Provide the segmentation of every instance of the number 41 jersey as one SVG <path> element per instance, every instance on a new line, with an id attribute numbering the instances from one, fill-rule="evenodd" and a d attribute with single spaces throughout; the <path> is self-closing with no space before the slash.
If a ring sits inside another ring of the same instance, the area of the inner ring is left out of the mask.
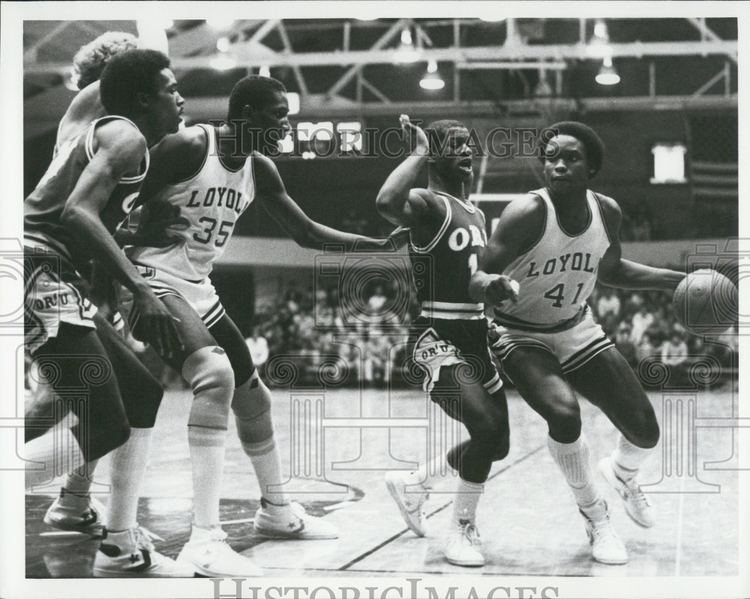
<path id="1" fill-rule="evenodd" d="M 599 263 L 610 244 L 600 200 L 594 192 L 587 190 L 587 199 L 589 218 L 587 227 L 579 235 L 569 235 L 561 226 L 553 204 L 546 189 L 542 188 L 529 193 L 543 198 L 546 209 L 546 217 L 541 236 L 530 250 L 518 257 L 505 269 L 504 274 L 516 280 L 520 285 L 518 302 L 514 304 L 508 301 L 495 310 L 495 321 L 508 328 L 543 332 L 560 327 L 565 328 L 583 315 L 587 300 L 594 288 L 597 279 Z"/>
<path id="2" fill-rule="evenodd" d="M 255 195 L 255 186 L 252 157 L 248 157 L 241 168 L 232 171 L 220 161 L 218 150 L 218 131 L 210 125 L 198 125 L 207 137 L 206 154 L 200 170 L 189 179 L 167 187 L 152 200 L 165 201 L 180 207 L 180 216 L 189 220 L 189 227 L 178 234 L 183 238 L 177 243 L 165 248 L 133 247 L 127 252 L 133 262 L 160 270 L 189 281 L 201 281 L 209 275 L 215 262 L 221 257 L 232 234 L 236 221 L 252 202 Z"/>

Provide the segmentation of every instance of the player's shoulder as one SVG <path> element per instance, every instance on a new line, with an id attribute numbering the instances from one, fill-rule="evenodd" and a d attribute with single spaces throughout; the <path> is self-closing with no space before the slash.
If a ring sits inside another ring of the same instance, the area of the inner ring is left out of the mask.
<path id="1" fill-rule="evenodd" d="M 612 198 L 601 193 L 592 190 L 592 194 L 600 206 L 602 213 L 608 224 L 611 223 L 613 224 L 622 219 L 622 210 L 618 203 Z"/>
<path id="2" fill-rule="evenodd" d="M 278 170 L 275 164 L 271 158 L 258 151 L 253 151 L 250 156 L 251 165 L 255 174 L 265 175 L 275 177 L 279 177 Z"/>
<path id="3" fill-rule="evenodd" d="M 412 205 L 416 203 L 426 208 L 435 208 L 442 210 L 444 206 L 444 203 L 434 191 L 427 188 L 412 188 L 409 192 L 409 200 Z"/>
<path id="4" fill-rule="evenodd" d="M 512 220 L 515 224 L 524 223 L 534 224 L 543 222 L 546 218 L 547 206 L 542 196 L 535 192 L 529 192 L 523 196 L 513 200 L 506 206 L 502 213 L 506 220 Z"/>
<path id="5" fill-rule="evenodd" d="M 143 155 L 147 150 L 147 144 L 146 139 L 140 130 L 129 119 L 104 117 L 92 122 L 93 134 L 87 137 L 87 151 L 91 154 L 103 150 L 121 155 L 138 154 Z"/>
<path id="6" fill-rule="evenodd" d="M 201 126 L 195 125 L 194 126 L 186 127 L 174 133 L 167 135 L 154 146 L 153 153 L 178 153 L 183 157 L 195 154 L 203 155 L 207 149 L 208 143 L 205 130 Z"/>

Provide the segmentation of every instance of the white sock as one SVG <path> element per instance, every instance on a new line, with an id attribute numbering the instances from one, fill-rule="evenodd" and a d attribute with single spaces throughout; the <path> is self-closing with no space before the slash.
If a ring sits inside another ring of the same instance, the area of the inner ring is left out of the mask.
<path id="1" fill-rule="evenodd" d="M 70 472 L 66 475 L 64 483 L 61 488 L 59 499 L 60 504 L 68 506 L 83 505 L 88 504 L 89 498 L 89 492 L 92 482 L 92 477 L 99 460 L 93 460 Z"/>
<path id="2" fill-rule="evenodd" d="M 123 531 L 136 527 L 138 503 L 142 483 L 147 466 L 153 428 L 131 428 L 130 438 L 122 445 L 111 452 L 110 475 L 111 493 L 107 507 L 107 528 L 111 531 Z"/>
<path id="3" fill-rule="evenodd" d="M 426 489 L 431 489 L 447 478 L 456 473 L 456 472 L 450 465 L 447 460 L 447 454 L 441 454 L 430 460 L 420 465 L 418 469 L 410 473 L 409 477 L 414 485 L 419 484 Z"/>
<path id="4" fill-rule="evenodd" d="M 194 426 L 188 426 L 188 436 L 192 467 L 193 489 L 193 524 L 206 530 L 220 525 L 219 508 L 222 476 L 224 464 L 226 430 Z"/>
<path id="5" fill-rule="evenodd" d="M 26 468 L 26 488 L 37 486 L 49 481 L 61 474 L 75 470 L 84 464 L 85 460 L 77 440 L 67 424 L 58 424 L 43 435 L 25 444 L 24 449 L 24 457 L 27 461 Z"/>
<path id="6" fill-rule="evenodd" d="M 456 491 L 456 496 L 454 502 L 454 507 L 452 519 L 452 523 L 457 526 L 461 520 L 468 520 L 473 524 L 476 519 L 476 514 L 478 503 L 484 491 L 484 484 L 471 482 L 459 479 Z"/>
<path id="7" fill-rule="evenodd" d="M 615 472 L 622 480 L 627 481 L 635 478 L 642 464 L 653 452 L 654 448 L 642 448 L 633 444 L 620 434 L 617 447 L 613 451 L 611 456 Z"/>
<path id="8" fill-rule="evenodd" d="M 577 504 L 581 507 L 587 507 L 599 501 L 601 497 L 593 480 L 593 473 L 590 462 L 589 450 L 583 433 L 577 440 L 571 443 L 561 443 L 548 436 L 548 445 L 550 453 L 564 475 L 575 497 Z"/>
<path id="9" fill-rule="evenodd" d="M 282 487 L 282 475 L 279 452 L 275 442 L 275 438 L 272 436 L 264 441 L 257 443 L 241 443 L 245 452 L 250 458 L 259 484 L 262 498 L 275 505 L 287 505 L 289 501 Z"/>

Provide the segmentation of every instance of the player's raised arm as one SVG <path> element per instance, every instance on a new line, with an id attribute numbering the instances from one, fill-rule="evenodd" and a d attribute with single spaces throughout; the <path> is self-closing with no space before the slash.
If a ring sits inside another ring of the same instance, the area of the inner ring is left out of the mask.
<path id="1" fill-rule="evenodd" d="M 307 248 L 322 249 L 327 245 L 343 245 L 347 251 L 369 251 L 395 248 L 397 244 L 396 238 L 400 238 L 398 229 L 386 239 L 376 239 L 360 235 L 344 232 L 328 227 L 310 219 L 288 194 L 276 167 L 270 159 L 258 153 L 253 154 L 256 189 L 256 200 L 279 224 L 290 237 L 299 245 Z"/>
<path id="2" fill-rule="evenodd" d="M 422 168 L 426 165 L 429 155 L 429 142 L 425 131 L 412 123 L 407 115 L 401 115 L 400 120 L 401 126 L 413 147 L 411 154 L 390 174 L 379 191 L 376 201 L 378 212 L 385 218 L 396 225 L 411 226 L 415 218 L 421 215 L 425 210 L 427 206 L 426 190 L 414 189 L 416 180 Z"/>
<path id="3" fill-rule="evenodd" d="M 80 241 L 114 277 L 132 292 L 145 326 L 154 333 L 152 342 L 170 355 L 179 348 L 178 336 L 171 316 L 162 305 L 122 251 L 102 221 L 100 215 L 121 178 L 127 174 L 138 170 L 147 150 L 144 138 L 133 127 L 122 120 L 116 120 L 103 125 L 96 130 L 95 137 L 98 149 L 82 173 L 62 212 L 61 221 Z"/>
<path id="4" fill-rule="evenodd" d="M 610 245 L 602 259 L 599 265 L 598 280 L 604 284 L 613 287 L 629 289 L 662 290 L 673 291 L 684 277 L 685 273 L 663 268 L 656 268 L 622 258 L 622 254 L 619 233 L 622 220 L 622 213 L 620 207 L 613 199 L 599 195 L 604 213 L 606 227 L 610 241 Z"/>
<path id="5" fill-rule="evenodd" d="M 502 213 L 497 226 L 488 240 L 488 245 L 480 255 L 478 271 L 471 278 L 469 293 L 474 300 L 496 305 L 505 300 L 517 301 L 519 290 L 517 282 L 501 274 L 518 256 L 529 250 L 543 230 L 545 217 L 544 203 L 538 196 L 529 196 L 511 202 Z"/>

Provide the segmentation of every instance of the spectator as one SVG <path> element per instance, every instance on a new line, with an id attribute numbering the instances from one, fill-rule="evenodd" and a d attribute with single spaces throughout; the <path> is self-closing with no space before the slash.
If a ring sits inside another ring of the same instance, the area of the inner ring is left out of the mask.
<path id="1" fill-rule="evenodd" d="M 652 336 L 648 333 L 644 333 L 636 348 L 636 356 L 639 362 L 652 357 L 656 352 L 656 348 L 652 341 Z"/>
<path id="2" fill-rule="evenodd" d="M 688 352 L 686 343 L 680 335 L 675 333 L 671 337 L 671 338 L 662 344 L 661 353 L 661 359 L 664 364 L 675 367 L 683 365 L 687 360 L 687 356 Z"/>
<path id="3" fill-rule="evenodd" d="M 253 363 L 257 369 L 261 372 L 264 364 L 266 363 L 269 357 L 269 346 L 265 337 L 260 334 L 260 330 L 258 326 L 254 326 L 251 335 L 246 339 L 246 343 L 250 352 Z"/>
<path id="4" fill-rule="evenodd" d="M 637 358 L 636 347 L 632 340 L 631 331 L 630 327 L 627 323 L 623 322 L 619 326 L 614 340 L 617 348 L 626 360 L 631 366 L 635 366 L 637 362 Z"/>
<path id="5" fill-rule="evenodd" d="M 647 306 L 643 302 L 637 312 L 633 315 L 632 322 L 632 342 L 637 345 L 640 341 L 643 335 L 654 322 L 654 315 L 649 311 Z"/>
<path id="6" fill-rule="evenodd" d="M 615 319 L 619 317 L 620 314 L 621 304 L 620 300 L 614 289 L 608 287 L 604 287 L 600 294 L 596 304 L 596 312 L 600 319 L 602 319 L 611 314 Z"/>

